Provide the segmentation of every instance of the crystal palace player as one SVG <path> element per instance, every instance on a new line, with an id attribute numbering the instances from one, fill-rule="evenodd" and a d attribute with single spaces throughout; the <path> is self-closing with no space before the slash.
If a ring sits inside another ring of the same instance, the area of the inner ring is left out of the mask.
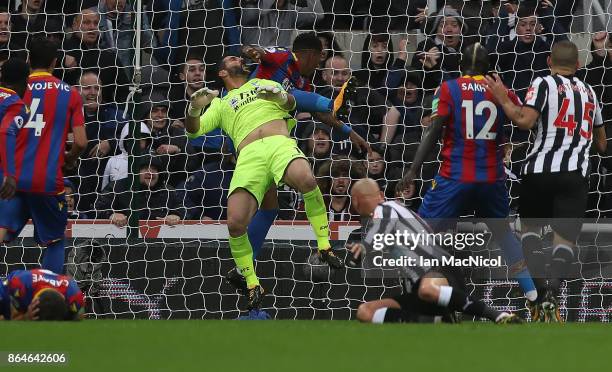
<path id="1" fill-rule="evenodd" d="M 15 175 L 14 148 L 14 144 L 7 140 L 7 132 L 16 130 L 20 127 L 28 120 L 29 114 L 29 110 L 25 104 L 21 99 L 25 93 L 27 86 L 27 79 L 29 72 L 29 67 L 25 61 L 13 58 L 5 62 L 2 66 L 0 80 L 0 182 L 3 184 L 0 187 L 0 199 L 9 199 L 14 196 L 17 185 Z M 0 224 L 0 240 L 1 242 L 5 231 Z"/>
<path id="2" fill-rule="evenodd" d="M 605 153 L 607 142 L 599 103 L 593 88 L 573 75 L 579 66 L 577 46 L 567 40 L 554 44 L 548 61 L 552 75 L 535 79 L 528 91 L 525 103 L 522 107 L 506 98 L 506 88 L 497 76 L 486 78 L 488 87 L 511 120 L 521 129 L 537 129 L 535 142 L 523 165 L 519 212 L 521 223 L 523 248 L 531 271 L 540 275 L 544 272 L 545 259 L 540 233 L 542 223 L 551 224 L 554 233 L 552 254 L 550 292 L 546 293 L 546 281 L 537 279 L 539 296 L 536 303 L 528 303 L 533 320 L 561 321 L 555 298 L 560 285 L 560 278 L 569 272 L 570 265 L 574 262 L 574 247 L 581 228 L 587 204 L 589 168 L 589 153 L 593 143 L 600 153 Z"/>
<path id="3" fill-rule="evenodd" d="M 9 273 L 5 281 L 0 283 L 0 318 L 16 320 L 80 320 L 84 311 L 84 297 L 75 280 L 67 276 L 56 274 L 48 270 L 37 269 L 33 270 L 17 270 Z"/>
<path id="4" fill-rule="evenodd" d="M 522 323 L 521 319 L 513 314 L 498 311 L 488 306 L 481 300 L 468 296 L 462 272 L 459 268 L 448 266 L 434 267 L 419 265 L 401 267 L 403 279 L 410 283 L 406 292 L 398 296 L 364 303 L 359 306 L 357 313 L 357 319 L 363 322 L 381 323 L 396 322 L 422 322 L 440 319 L 447 322 L 454 322 L 454 311 L 461 312 L 469 315 L 486 318 L 497 323 Z M 418 234 L 431 231 L 424 221 L 411 211 L 395 201 L 386 201 L 376 181 L 367 178 L 357 181 L 352 189 L 352 201 L 355 209 L 363 218 L 371 218 L 368 224 L 363 244 L 353 244 L 351 250 L 354 259 L 366 262 L 363 269 L 368 270 L 373 259 L 363 260 L 364 256 L 374 254 L 373 245 L 375 235 L 399 232 L 413 234 Z M 385 254 L 391 257 L 404 256 L 419 262 L 436 259 L 441 261 L 443 257 L 450 257 L 446 249 L 433 245 L 420 245 L 408 247 L 400 245 L 387 246 Z"/>
<path id="5" fill-rule="evenodd" d="M 43 268 L 56 272 L 62 272 L 64 261 L 64 235 L 67 222 L 67 213 L 64 193 L 63 166 L 73 166 L 87 142 L 84 126 L 83 110 L 80 96 L 78 92 L 65 83 L 51 75 L 56 63 L 57 45 L 48 39 L 37 37 L 32 40 L 29 47 L 29 58 L 32 72 L 29 78 L 24 100 L 30 106 L 30 118 L 25 122 L 12 121 L 2 132 L 3 150 L 3 161 L 7 158 L 7 167 L 14 170 L 14 176 L 17 182 L 17 192 L 13 198 L 0 201 L 0 238 L 5 241 L 10 241 L 16 237 L 31 217 L 35 227 L 35 238 L 38 243 L 46 247 L 42 263 Z M 74 135 L 74 142 L 69 152 L 65 152 L 67 136 L 71 129 Z"/>
<path id="6" fill-rule="evenodd" d="M 443 131 L 443 145 L 440 155 L 442 163 L 439 173 L 426 194 L 418 214 L 425 219 L 437 220 L 436 229 L 441 230 L 462 214 L 475 212 L 476 217 L 486 219 L 493 236 L 502 248 L 512 275 L 517 279 L 527 298 L 534 301 L 537 296 L 535 286 L 526 266 L 519 241 L 509 227 L 509 198 L 505 183 L 506 177 L 503 162 L 504 153 L 503 148 L 504 140 L 503 125 L 507 120 L 501 108 L 494 103 L 492 95 L 485 91 L 483 75 L 488 72 L 489 60 L 488 52 L 479 42 L 467 47 L 462 53 L 461 68 L 465 76 L 456 79 L 443 82 L 435 95 L 432 110 L 433 122 L 424 137 L 409 171 L 405 178 L 405 184 L 409 185 L 416 176 L 425 158 L 432 151 Z M 515 93 L 507 91 L 508 101 L 520 103 Z"/>

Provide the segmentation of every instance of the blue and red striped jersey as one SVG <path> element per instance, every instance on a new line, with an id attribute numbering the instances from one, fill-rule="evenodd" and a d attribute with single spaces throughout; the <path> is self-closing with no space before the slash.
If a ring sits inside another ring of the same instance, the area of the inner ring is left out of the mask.
<path id="1" fill-rule="evenodd" d="M 6 281 L 2 284 L 4 293 L 6 298 L 10 299 L 11 303 L 18 312 L 25 313 L 32 300 L 42 291 L 49 289 L 53 289 L 59 291 L 64 297 L 70 313 L 75 317 L 84 311 L 85 302 L 83 293 L 79 288 L 75 280 L 65 275 L 57 274 L 47 270 L 39 269 L 31 270 L 17 270 L 8 274 Z"/>
<path id="2" fill-rule="evenodd" d="M 432 108 L 432 116 L 448 117 L 443 136 L 443 144 L 440 156 L 442 163 L 439 174 L 444 177 L 465 183 L 486 182 L 494 182 L 500 180 L 504 180 L 506 176 L 503 165 L 505 136 L 503 127 L 507 120 L 502 107 L 497 104 L 494 98 L 481 83 L 485 79 L 481 76 L 464 76 L 457 79 L 446 81 L 436 91 Z M 521 105 L 519 98 L 512 92 L 508 90 L 508 95 L 514 103 Z"/>
<path id="3" fill-rule="evenodd" d="M 70 129 L 84 125 L 84 117 L 81 97 L 77 90 L 48 73 L 32 73 L 29 78 L 27 90 L 23 99 L 29 106 L 31 111 L 30 120 L 18 131 L 15 157 L 18 186 L 19 191 L 36 193 L 55 194 L 63 192 L 64 186 L 62 167 L 64 163 L 64 155 L 67 137 Z"/>
<path id="4" fill-rule="evenodd" d="M 257 78 L 271 80 L 275 81 L 281 84 L 286 91 L 294 89 L 311 92 L 313 89 L 310 80 L 301 76 L 299 69 L 299 62 L 294 54 L 288 49 L 280 47 L 272 47 L 264 49 L 266 53 L 261 58 L 259 65 L 250 78 Z"/>
<path id="5" fill-rule="evenodd" d="M 15 160 L 16 138 L 18 131 L 29 118 L 29 109 L 16 92 L 8 88 L 0 87 L 0 184 L 6 175 L 16 177 Z"/>

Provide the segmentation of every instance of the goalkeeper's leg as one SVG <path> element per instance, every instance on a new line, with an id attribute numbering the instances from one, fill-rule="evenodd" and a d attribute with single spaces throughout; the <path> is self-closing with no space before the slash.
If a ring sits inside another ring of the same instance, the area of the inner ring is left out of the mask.
<path id="1" fill-rule="evenodd" d="M 340 268 L 344 266 L 342 261 L 331 249 L 331 245 L 329 239 L 329 231 L 327 213 L 327 209 L 324 203 L 322 195 L 308 162 L 305 158 L 300 157 L 292 160 L 286 168 L 283 180 L 287 184 L 303 194 L 306 214 L 316 236 L 318 249 L 322 260 L 326 262 L 333 268 Z"/>
<path id="2" fill-rule="evenodd" d="M 239 271 L 244 277 L 246 281 L 248 290 L 248 308 L 251 309 L 259 306 L 263 297 L 263 290 L 260 285 L 254 269 L 253 256 L 252 248 L 247 235 L 247 227 L 257 209 L 257 200 L 253 195 L 243 188 L 238 188 L 232 192 L 228 199 L 228 209 L 227 222 L 229 233 L 229 242 L 232 255 Z"/>

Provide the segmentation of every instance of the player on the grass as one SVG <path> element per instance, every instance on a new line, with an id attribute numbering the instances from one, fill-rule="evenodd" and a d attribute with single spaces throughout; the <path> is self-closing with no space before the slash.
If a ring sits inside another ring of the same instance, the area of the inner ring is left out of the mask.
<path id="1" fill-rule="evenodd" d="M 67 213 L 64 190 L 63 166 L 72 167 L 87 144 L 81 98 L 77 90 L 51 75 L 56 65 L 57 46 L 54 42 L 43 37 L 34 37 L 29 46 L 29 59 L 31 71 L 23 101 L 30 107 L 30 117 L 21 122 L 14 121 L 2 127 L 3 154 L 9 174 L 16 179 L 17 192 L 12 198 L 0 201 L 0 241 L 10 241 L 17 237 L 29 219 L 33 219 L 36 241 L 41 245 L 46 246 L 41 267 L 61 274 L 64 263 L 64 236 L 67 223 Z M 74 141 L 69 152 L 65 151 L 68 133 L 72 129 Z"/>
<path id="2" fill-rule="evenodd" d="M 582 221 L 587 207 L 589 167 L 589 154 L 593 143 L 599 153 L 604 154 L 607 146 L 606 133 L 597 96 L 591 86 L 574 76 L 579 66 L 579 54 L 576 45 L 569 41 L 562 41 L 555 44 L 548 59 L 551 75 L 536 78 L 527 92 L 526 101 L 522 106 L 506 98 L 506 88 L 497 75 L 485 78 L 489 91 L 493 94 L 508 117 L 521 129 L 538 129 L 531 152 L 527 156 L 522 172 L 519 214 L 521 221 L 522 242 L 525 255 L 531 271 L 538 273 L 538 299 L 528 304 L 533 320 L 562 321 L 555 297 L 558 293 L 561 278 L 568 274 L 575 259 L 574 247 L 582 226 Z M 542 246 L 541 231 L 542 225 L 552 225 L 554 234 L 551 266 L 551 279 L 548 291 L 543 276 L 546 259 Z"/>
<path id="3" fill-rule="evenodd" d="M 521 323 L 522 321 L 518 316 L 505 312 L 501 312 L 489 307 L 481 300 L 468 296 L 462 272 L 459 268 L 444 266 L 434 268 L 420 265 L 402 267 L 402 279 L 408 281 L 410 290 L 398 296 L 364 303 L 360 305 L 357 311 L 357 319 L 363 322 L 381 323 L 394 322 L 419 322 L 424 317 L 429 317 L 429 321 L 438 317 L 447 322 L 455 322 L 454 312 L 459 312 L 478 317 L 486 318 L 497 323 Z M 404 233 L 419 234 L 432 231 L 427 224 L 413 212 L 394 201 L 385 201 L 384 195 L 376 181 L 366 178 L 356 182 L 351 191 L 353 208 L 364 218 L 371 218 L 365 227 L 363 243 L 355 243 L 349 246 L 354 260 L 364 262 L 364 256 L 375 254 L 373 247 L 375 234 L 393 234 L 397 231 Z M 445 256 L 450 256 L 446 249 L 433 245 L 408 247 L 396 244 L 387 248 L 385 253 L 393 257 L 403 256 L 413 258 L 420 263 L 420 258 L 441 260 Z M 369 270 L 366 265 L 363 270 Z"/>
<path id="4" fill-rule="evenodd" d="M 347 102 L 354 93 L 354 79 L 350 79 L 343 85 L 337 98 L 333 100 L 312 92 L 310 78 L 319 65 L 322 48 L 321 40 L 313 32 L 299 34 L 295 39 L 291 50 L 280 47 L 261 48 L 249 45 L 243 47 L 242 52 L 251 59 L 258 62 L 257 68 L 249 77 L 276 81 L 281 84 L 286 91 L 294 96 L 296 103 L 296 112 L 311 112 L 316 119 L 342 131 L 362 151 L 370 151 L 368 143 L 348 126 L 337 118 L 347 114 Z M 249 225 L 247 231 L 253 250 L 253 256 L 255 260 L 268 232 L 278 214 L 278 206 L 276 185 L 272 185 L 266 193 L 260 207 Z M 242 293 L 247 287 L 244 279 L 233 267 L 226 275 L 226 280 Z"/>
<path id="5" fill-rule="evenodd" d="M 193 138 L 198 137 L 216 128 L 221 128 L 232 140 L 237 150 L 237 163 L 229 188 L 227 219 L 230 246 L 236 265 L 247 281 L 247 305 L 249 309 L 259 308 L 264 292 L 254 271 L 252 246 L 247 235 L 247 227 L 262 201 L 265 193 L 271 185 L 284 183 L 303 193 L 307 217 L 317 238 L 318 250 L 322 260 L 335 268 L 341 268 L 344 262 L 333 253 L 329 240 L 327 213 L 322 196 L 308 162 L 294 140 L 289 137 L 289 129 L 296 124 L 289 112 L 295 109 L 295 98 L 283 90 L 280 84 L 269 80 L 254 79 L 248 80 L 249 71 L 242 58 L 235 56 L 225 56 L 217 65 L 217 75 L 229 93 L 222 98 L 217 98 L 219 91 L 202 88 L 192 95 L 185 124 L 188 137 Z"/>
<path id="6" fill-rule="evenodd" d="M 410 169 L 404 178 L 405 185 L 410 185 L 418 173 L 424 160 L 431 152 L 442 135 L 443 143 L 440 156 L 442 162 L 440 170 L 426 194 L 419 210 L 419 216 L 431 220 L 433 229 L 442 230 L 450 227 L 461 214 L 475 212 L 476 218 L 486 218 L 487 223 L 504 254 L 511 274 L 519 283 L 527 299 L 532 301 L 537 298 L 537 291 L 525 262 L 519 241 L 509 227 L 509 198 L 503 161 L 504 157 L 504 137 L 503 126 L 507 121 L 504 112 L 484 86 L 484 76 L 489 70 L 489 58 L 487 50 L 478 42 L 467 47 L 462 54 L 461 63 L 462 77 L 443 82 L 436 92 L 432 106 L 432 123 L 423 138 Z M 512 91 L 507 91 L 508 100 L 519 103 L 518 97 Z"/>
<path id="7" fill-rule="evenodd" d="M 75 280 L 67 276 L 54 273 L 47 270 L 35 269 L 33 270 L 17 270 L 9 273 L 6 279 L 0 283 L 0 319 L 9 320 L 79 320 L 83 317 L 84 307 L 84 297 Z"/>

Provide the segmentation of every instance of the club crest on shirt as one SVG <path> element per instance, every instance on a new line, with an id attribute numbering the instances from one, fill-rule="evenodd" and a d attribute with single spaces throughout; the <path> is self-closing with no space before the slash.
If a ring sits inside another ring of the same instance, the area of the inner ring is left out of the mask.
<path id="1" fill-rule="evenodd" d="M 526 101 L 530 101 L 533 98 L 535 91 L 534 87 L 530 87 L 527 92 L 526 95 L 525 99 Z"/>
<path id="2" fill-rule="evenodd" d="M 229 105 L 233 108 L 232 109 L 236 110 L 238 106 L 239 101 L 238 100 L 237 98 L 233 98 L 229 101 Z"/>

